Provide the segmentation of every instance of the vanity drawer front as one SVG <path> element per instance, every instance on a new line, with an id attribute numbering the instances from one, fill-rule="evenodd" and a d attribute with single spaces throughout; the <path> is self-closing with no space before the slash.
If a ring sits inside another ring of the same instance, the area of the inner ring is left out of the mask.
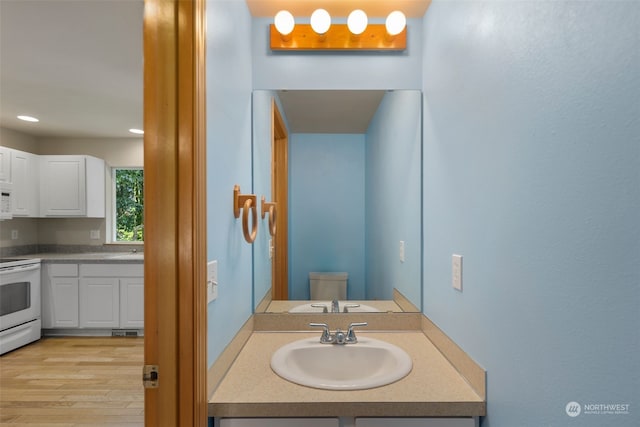
<path id="1" fill-rule="evenodd" d="M 355 424 L 356 427 L 387 427 L 391 426 L 396 427 L 477 427 L 477 418 L 357 418 Z"/>
<path id="2" fill-rule="evenodd" d="M 220 420 L 219 427 L 339 427 L 339 423 L 337 418 L 226 418 Z"/>

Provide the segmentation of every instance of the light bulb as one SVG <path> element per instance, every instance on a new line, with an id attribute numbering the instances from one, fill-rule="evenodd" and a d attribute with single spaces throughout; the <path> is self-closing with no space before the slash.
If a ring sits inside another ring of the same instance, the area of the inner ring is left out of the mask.
<path id="1" fill-rule="evenodd" d="M 325 34 L 329 29 L 331 25 L 331 18 L 328 12 L 324 9 L 316 9 L 312 14 L 310 19 L 310 23 L 313 31 L 320 35 Z"/>
<path id="2" fill-rule="evenodd" d="M 385 25 L 387 31 L 389 35 L 394 36 L 400 34 L 404 29 L 406 25 L 406 17 L 402 12 L 398 11 L 392 11 L 388 16 L 386 20 Z"/>
<path id="3" fill-rule="evenodd" d="M 348 17 L 347 21 L 347 25 L 351 33 L 355 35 L 359 35 L 363 33 L 366 28 L 368 23 L 368 19 L 366 13 L 360 9 L 356 9 L 351 12 Z"/>
<path id="4" fill-rule="evenodd" d="M 293 16 L 289 11 L 285 10 L 281 10 L 275 15 L 274 20 L 274 24 L 277 30 L 280 34 L 285 36 L 290 34 L 293 30 L 295 26 L 295 20 Z"/>
<path id="5" fill-rule="evenodd" d="M 39 122 L 39 119 L 36 118 L 31 116 L 25 115 L 18 115 L 17 118 L 24 121 L 31 122 Z"/>

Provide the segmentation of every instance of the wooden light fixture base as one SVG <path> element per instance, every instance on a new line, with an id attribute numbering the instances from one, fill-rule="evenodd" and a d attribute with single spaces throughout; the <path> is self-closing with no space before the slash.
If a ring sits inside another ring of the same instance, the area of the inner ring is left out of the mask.
<path id="1" fill-rule="evenodd" d="M 406 28 L 398 35 L 390 36 L 387 32 L 384 24 L 369 24 L 364 32 L 359 35 L 352 35 L 346 24 L 332 24 L 327 33 L 320 35 L 314 32 L 309 24 L 297 24 L 291 34 L 284 36 L 279 33 L 273 24 L 270 24 L 270 49 L 276 51 L 351 50 L 367 51 L 400 51 L 405 50 L 407 41 Z"/>

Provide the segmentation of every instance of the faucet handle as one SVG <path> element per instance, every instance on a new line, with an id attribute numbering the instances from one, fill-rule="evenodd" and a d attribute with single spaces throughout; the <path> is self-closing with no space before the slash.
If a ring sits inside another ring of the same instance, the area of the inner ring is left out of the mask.
<path id="1" fill-rule="evenodd" d="M 350 323 L 348 329 L 347 333 L 346 342 L 352 343 L 356 343 L 357 341 L 357 337 L 356 337 L 354 329 L 355 327 L 368 326 L 368 322 L 353 322 L 355 323 Z"/>
<path id="2" fill-rule="evenodd" d="M 329 326 L 325 323 L 309 323 L 309 326 L 314 327 L 319 327 L 323 328 L 323 331 L 320 340 L 321 343 L 329 343 L 334 342 L 330 333 Z"/>
<path id="3" fill-rule="evenodd" d="M 313 303 L 312 302 L 311 307 L 316 308 L 321 308 L 323 309 L 323 313 L 328 313 L 328 309 L 326 304 L 317 303 Z"/>
<path id="4" fill-rule="evenodd" d="M 350 303 L 346 303 L 348 304 L 344 304 L 343 308 L 343 312 L 346 313 L 350 312 L 347 310 L 350 308 L 355 308 L 360 307 L 360 304 Z"/>

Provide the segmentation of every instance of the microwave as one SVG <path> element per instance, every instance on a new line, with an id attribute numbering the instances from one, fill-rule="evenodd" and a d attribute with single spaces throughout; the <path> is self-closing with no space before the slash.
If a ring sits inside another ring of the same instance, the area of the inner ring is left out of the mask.
<path id="1" fill-rule="evenodd" d="M 12 219 L 13 205 L 13 187 L 11 183 L 7 182 L 0 182 L 0 220 L 8 219 Z"/>

